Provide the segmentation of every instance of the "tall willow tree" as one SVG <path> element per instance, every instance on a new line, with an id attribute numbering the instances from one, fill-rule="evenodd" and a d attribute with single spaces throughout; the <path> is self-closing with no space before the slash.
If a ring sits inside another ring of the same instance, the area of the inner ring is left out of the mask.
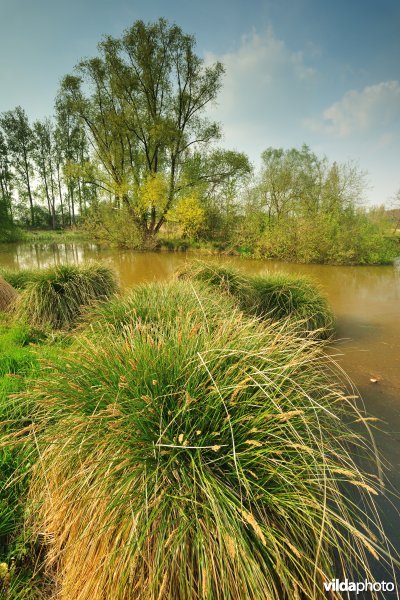
<path id="1" fill-rule="evenodd" d="M 84 179 L 89 175 L 86 168 L 89 158 L 89 144 L 85 130 L 84 123 L 72 108 L 72 104 L 62 92 L 57 96 L 55 105 L 56 113 L 56 125 L 54 134 L 55 144 L 55 161 L 57 185 L 59 192 L 60 204 L 62 211 L 62 218 L 64 222 L 64 212 L 62 186 L 64 182 L 66 189 L 67 216 L 65 215 L 67 222 L 73 226 L 76 222 L 76 205 L 78 205 L 80 216 L 84 213 L 86 206 L 86 191 Z"/>
<path id="2" fill-rule="evenodd" d="M 171 26 L 163 18 L 149 25 L 139 20 L 118 39 L 109 36 L 98 45 L 99 56 L 81 62 L 77 65 L 75 74 L 66 76 L 62 82 L 60 99 L 72 113 L 79 116 L 85 124 L 96 152 L 96 160 L 86 176 L 97 180 L 97 184 L 112 194 L 116 206 L 124 206 L 145 237 L 151 237 L 159 231 L 183 186 L 188 184 L 182 176 L 182 168 L 191 151 L 219 137 L 218 125 L 209 121 L 204 115 L 206 106 L 216 98 L 221 82 L 224 67 L 219 63 L 208 66 L 195 54 L 195 40 L 175 25 Z"/>
<path id="3" fill-rule="evenodd" d="M 34 160 L 37 167 L 37 171 L 43 186 L 44 193 L 47 203 L 49 215 L 49 222 L 54 230 L 56 227 L 56 194 L 55 155 L 54 128 L 51 120 L 47 118 L 42 121 L 36 121 L 33 125 L 34 143 L 35 141 L 33 154 Z"/>
<path id="4" fill-rule="evenodd" d="M 1 206 L 0 211 L 1 216 L 0 221 L 0 226 L 5 223 L 12 222 L 13 218 L 12 209 L 12 173 L 10 167 L 10 163 L 8 149 L 5 138 L 1 130 L 0 131 L 0 202 Z"/>
<path id="5" fill-rule="evenodd" d="M 31 226 L 35 226 L 35 218 L 33 194 L 32 188 L 33 174 L 33 168 L 32 155 L 34 148 L 34 136 L 25 111 L 19 106 L 12 111 L 8 111 L 2 114 L 0 119 L 0 123 L 5 134 L 9 154 L 21 191 L 29 200 L 31 219 Z"/>

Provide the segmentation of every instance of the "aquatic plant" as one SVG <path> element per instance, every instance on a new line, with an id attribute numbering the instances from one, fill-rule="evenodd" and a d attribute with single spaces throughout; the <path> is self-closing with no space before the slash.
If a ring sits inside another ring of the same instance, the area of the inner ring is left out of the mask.
<path id="1" fill-rule="evenodd" d="M 83 308 L 97 301 L 108 299 L 115 293 L 118 287 L 116 277 L 113 271 L 106 266 L 88 263 L 84 265 L 63 265 L 38 271 L 35 276 L 35 280 L 28 283 L 20 295 L 16 307 L 17 317 L 27 321 L 31 326 L 56 329 L 66 329 L 76 324 L 82 312 Z"/>
<path id="2" fill-rule="evenodd" d="M 247 315 L 254 315 L 262 318 L 287 319 L 296 323 L 301 331 L 310 332 L 319 337 L 328 337 L 332 331 L 333 316 L 326 299 L 316 283 L 312 282 L 305 277 L 281 272 L 255 276 L 249 276 L 236 269 L 229 266 L 201 261 L 195 261 L 178 273 L 178 277 L 199 280 L 217 288 L 235 298 L 239 306 Z"/>
<path id="3" fill-rule="evenodd" d="M 179 279 L 194 279 L 215 287 L 237 299 L 241 306 L 245 301 L 249 302 L 249 296 L 252 295 L 252 289 L 248 276 L 238 269 L 227 265 L 199 260 L 194 260 L 176 273 Z"/>
<path id="4" fill-rule="evenodd" d="M 17 297 L 17 293 L 15 289 L 4 279 L 0 275 L 0 311 L 7 311 L 11 309 L 14 305 L 15 301 Z"/>
<path id="5" fill-rule="evenodd" d="M 323 582 L 333 577 L 370 576 L 369 557 L 387 557 L 384 536 L 378 542 L 373 497 L 379 490 L 378 478 L 361 472 L 354 460 L 356 452 L 367 452 L 371 444 L 345 426 L 349 417 L 363 420 L 353 396 L 347 395 L 330 359 L 324 355 L 322 343 L 311 337 L 299 337 L 296 327 L 246 318 L 228 299 L 223 317 L 211 290 L 192 282 L 176 281 L 160 293 L 160 285 L 139 286 L 125 303 L 103 308 L 98 323 L 88 332 L 81 332 L 71 348 L 50 363 L 26 394 L 26 400 L 35 404 L 34 427 L 24 435 L 35 440 L 27 522 L 45 544 L 48 573 L 53 573 L 60 598 L 140 600 L 215 600 L 325 598 Z M 129 307 L 126 316 L 119 311 L 124 306 Z M 345 493 L 351 487 L 355 495 Z"/>

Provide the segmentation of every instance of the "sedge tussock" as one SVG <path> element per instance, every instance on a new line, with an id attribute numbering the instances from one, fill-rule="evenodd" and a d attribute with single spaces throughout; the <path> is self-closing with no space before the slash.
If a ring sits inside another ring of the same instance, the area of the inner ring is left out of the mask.
<path id="1" fill-rule="evenodd" d="M 361 452 L 368 455 L 369 441 L 347 429 L 346 422 L 360 414 L 354 401 L 343 401 L 345 390 L 319 340 L 299 336 L 297 327 L 245 317 L 228 296 L 218 300 L 208 287 L 191 281 L 179 281 L 165 285 L 155 284 L 135 288 L 128 298 L 115 300 L 93 311 L 98 321 L 84 326 L 73 344 L 44 370 L 40 382 L 33 382 L 25 398 L 36 406 L 33 416 L 36 446 L 29 457 L 32 468 L 26 526 L 46 536 L 46 566 L 55 579 L 58 600 L 104 600 L 260 600 L 324 599 L 323 581 L 336 577 L 371 577 L 370 556 L 378 556 L 382 562 L 391 561 L 372 499 L 379 490 L 377 480 L 360 470 L 352 457 Z M 34 433 L 26 431 L 27 445 Z M 376 539 L 366 532 L 364 522 Z"/>
<path id="2" fill-rule="evenodd" d="M 331 335 L 333 326 L 333 316 L 326 299 L 316 282 L 311 281 L 307 277 L 279 272 L 270 272 L 263 275 L 249 276 L 237 269 L 229 266 L 196 260 L 178 273 L 178 277 L 184 279 L 192 279 L 202 281 L 235 299 L 242 310 L 247 314 L 270 319 L 288 320 L 292 323 L 296 323 L 299 331 L 310 334 L 320 338 L 326 338 Z"/>
<path id="3" fill-rule="evenodd" d="M 84 309 L 99 301 L 109 299 L 118 289 L 116 277 L 112 270 L 107 267 L 93 263 L 89 263 L 82 266 L 72 265 L 65 265 L 44 269 L 36 272 L 35 279 L 27 283 L 18 298 L 16 305 L 16 316 L 31 326 L 46 329 L 68 329 L 76 325 Z"/>

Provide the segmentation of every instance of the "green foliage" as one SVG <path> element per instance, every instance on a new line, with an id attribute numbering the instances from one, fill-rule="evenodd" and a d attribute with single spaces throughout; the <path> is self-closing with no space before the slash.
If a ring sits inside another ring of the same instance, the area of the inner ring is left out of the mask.
<path id="1" fill-rule="evenodd" d="M 129 216 L 146 238 L 157 233 L 164 222 L 167 212 L 173 206 L 178 190 L 182 189 L 181 174 L 190 146 L 206 144 L 219 136 L 219 127 L 204 116 L 205 107 L 214 100 L 220 87 L 223 68 L 220 63 L 205 66 L 204 61 L 196 55 L 194 38 L 186 34 L 176 25 L 170 26 L 164 18 L 148 24 L 138 20 L 117 39 L 109 36 L 99 44 L 99 56 L 79 62 L 75 75 L 67 75 L 63 80 L 59 97 L 59 107 L 85 123 L 88 136 L 96 149 L 97 160 L 93 170 L 94 182 L 118 199 L 119 203 L 129 208 Z M 162 195 L 158 185 L 154 184 L 165 183 Z"/>
<path id="2" fill-rule="evenodd" d="M 49 358 L 57 355 L 61 347 L 66 345 L 66 340 L 47 338 L 43 331 L 33 329 L 13 321 L 10 315 L 3 315 L 0 319 L 0 430 L 2 443 L 0 449 L 0 562 L 7 566 L 5 575 L 0 578 L 0 589 L 6 598 L 19 600 L 44 598 L 42 574 L 38 572 L 37 563 L 39 550 L 33 546 L 27 536 L 23 521 L 28 488 L 29 470 L 29 461 L 28 456 L 34 446 L 23 443 L 27 431 L 32 423 L 32 406 L 30 402 L 20 403 L 14 396 L 26 390 L 26 382 L 39 374 L 39 358 Z"/>
<path id="3" fill-rule="evenodd" d="M 190 598 L 225 600 L 308 597 L 324 599 L 322 582 L 336 576 L 356 577 L 359 570 L 370 576 L 367 554 L 386 556 L 370 532 L 371 523 L 364 513 L 372 514 L 376 484 L 374 478 L 361 473 L 353 461 L 356 446 L 365 451 L 370 445 L 345 428 L 347 418 L 360 416 L 343 392 L 342 382 L 337 381 L 320 345 L 313 339 L 302 339 L 279 323 L 248 320 L 233 309 L 216 318 L 217 304 L 209 291 L 190 282 L 175 282 L 162 295 L 158 284 L 135 290 L 126 305 L 128 311 L 120 325 L 121 311 L 114 306 L 89 334 L 81 334 L 70 351 L 60 356 L 25 396 L 35 402 L 36 439 L 42 460 L 33 465 L 28 521 L 47 538 L 47 567 L 58 574 L 57 586 L 63 597 L 86 600 L 97 598 L 186 600 Z M 358 495 L 354 501 L 342 492 L 350 484 Z M 178 296 L 182 302 L 188 310 L 176 308 Z M 333 556 L 340 550 L 340 560 L 334 564 Z"/>
<path id="4" fill-rule="evenodd" d="M 7 434 L 14 433 L 26 425 L 24 418 L 24 408 L 12 400 L 12 395 L 24 389 L 26 377 L 31 374 L 37 365 L 37 360 L 32 350 L 31 344 L 38 338 L 25 326 L 17 324 L 12 325 L 10 316 L 3 316 L 0 321 L 0 417 L 2 441 Z M 23 503 L 26 496 L 26 480 L 21 474 L 16 478 L 16 472 L 24 461 L 24 453 L 19 451 L 18 447 L 12 447 L 2 444 L 0 451 L 0 545 L 3 554 L 5 547 L 7 552 L 1 556 L 1 560 L 6 559 L 11 548 L 13 548 L 12 541 L 20 530 L 23 512 Z"/>
<path id="5" fill-rule="evenodd" d="M 194 194 L 181 198 L 178 202 L 176 206 L 169 210 L 166 216 L 166 220 L 178 224 L 181 230 L 181 235 L 185 238 L 193 239 L 197 238 L 199 233 L 204 226 L 205 222 L 205 210 L 201 205 L 198 197 Z"/>
<path id="6" fill-rule="evenodd" d="M 83 231 L 91 237 L 101 242 L 105 242 L 119 247 L 132 249 L 143 248 L 144 241 L 142 233 L 135 222 L 132 219 L 128 209 L 125 207 L 117 208 L 105 203 L 100 203 L 90 208 L 87 213 L 83 222 L 82 227 Z"/>
<path id="7" fill-rule="evenodd" d="M 23 236 L 23 232 L 15 226 L 10 225 L 0 226 L 0 243 L 10 243 L 17 242 L 21 240 Z M 1 208 L 0 211 L 1 213 Z"/>
<path id="8" fill-rule="evenodd" d="M 229 239 L 234 228 L 241 211 L 241 197 L 243 189 L 250 179 L 252 172 L 252 167 L 247 156 L 243 153 L 217 148 L 213 148 L 207 151 L 195 151 L 185 162 L 183 169 L 182 180 L 190 183 L 201 203 L 204 210 L 204 214 L 201 232 L 207 238 L 218 238 Z"/>
<path id="9" fill-rule="evenodd" d="M 288 150 L 269 148 L 262 155 L 263 165 L 256 184 L 249 188 L 245 196 L 242 213 L 237 216 L 230 228 L 230 245 L 240 254 L 290 261 L 344 264 L 381 264 L 390 263 L 399 251 L 395 241 L 388 236 L 388 216 L 383 215 L 377 220 L 375 211 L 367 212 L 361 208 L 365 174 L 352 164 L 329 164 L 326 158 L 318 158 L 306 145 L 299 149 Z"/>
<path id="10" fill-rule="evenodd" d="M 366 212 L 350 208 L 340 213 L 321 213 L 308 218 L 288 218 L 264 232 L 259 241 L 255 246 L 255 253 L 267 258 L 275 258 L 289 261 L 340 264 L 390 264 L 399 251 L 398 246 L 395 241 L 388 236 L 386 231 L 371 220 Z"/>
<path id="11" fill-rule="evenodd" d="M 12 242 L 17 241 L 21 238 L 21 233 L 14 225 L 11 218 L 9 208 L 9 203 L 6 197 L 2 196 L 0 191 L 0 242 Z"/>
<path id="12" fill-rule="evenodd" d="M 64 228 L 66 229 L 52 230 L 38 230 L 24 231 L 20 239 L 24 242 L 38 243 L 39 242 L 53 243 L 57 244 L 72 243 L 86 242 L 90 239 L 83 228 Z"/>
<path id="13" fill-rule="evenodd" d="M 4 598 L 9 598 L 13 600 L 44 600 L 48 597 L 43 588 L 43 580 L 39 577 L 37 573 L 32 572 L 32 568 L 20 569 L 16 572 L 16 566 L 12 565 L 9 572 L 10 581 L 8 586 L 3 589 L 7 591 L 8 597 L 6 594 Z"/>
<path id="14" fill-rule="evenodd" d="M 87 264 L 83 266 L 65 265 L 38 271 L 35 276 L 35 280 L 27 284 L 19 297 L 16 307 L 17 317 L 35 327 L 57 329 L 63 329 L 73 327 L 81 315 L 83 308 L 97 301 L 106 300 L 116 292 L 118 287 L 115 274 L 105 266 L 93 264 Z"/>
<path id="15" fill-rule="evenodd" d="M 327 337 L 332 333 L 333 316 L 326 299 L 319 289 L 317 284 L 304 277 L 285 273 L 270 273 L 260 276 L 249 276 L 234 268 L 217 264 L 196 261 L 179 273 L 181 277 L 199 280 L 217 288 L 237 300 L 239 306 L 246 314 L 269 319 L 289 319 L 301 332 L 311 332 L 318 337 Z"/>
<path id="16" fill-rule="evenodd" d="M 9 154 L 11 158 L 15 173 L 23 195 L 29 199 L 31 221 L 30 225 L 35 227 L 34 210 L 34 206 L 32 192 L 33 166 L 32 161 L 32 152 L 34 148 L 34 141 L 33 132 L 30 126 L 26 113 L 22 107 L 18 106 L 12 111 L 8 111 L 0 115 L 0 125 L 4 131 Z"/>

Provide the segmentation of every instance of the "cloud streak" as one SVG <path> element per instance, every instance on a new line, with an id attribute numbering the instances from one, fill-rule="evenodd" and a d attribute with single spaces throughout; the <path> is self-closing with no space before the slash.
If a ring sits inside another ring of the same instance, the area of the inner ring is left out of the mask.
<path id="1" fill-rule="evenodd" d="M 324 110 L 321 116 L 314 119 L 308 119 L 304 120 L 305 125 L 315 132 L 345 138 L 350 136 L 370 133 L 379 130 L 382 139 L 394 136 L 390 129 L 399 127 L 400 121 L 400 85 L 398 81 L 392 80 L 365 87 L 362 91 L 351 90 L 344 94 L 342 98 Z"/>

